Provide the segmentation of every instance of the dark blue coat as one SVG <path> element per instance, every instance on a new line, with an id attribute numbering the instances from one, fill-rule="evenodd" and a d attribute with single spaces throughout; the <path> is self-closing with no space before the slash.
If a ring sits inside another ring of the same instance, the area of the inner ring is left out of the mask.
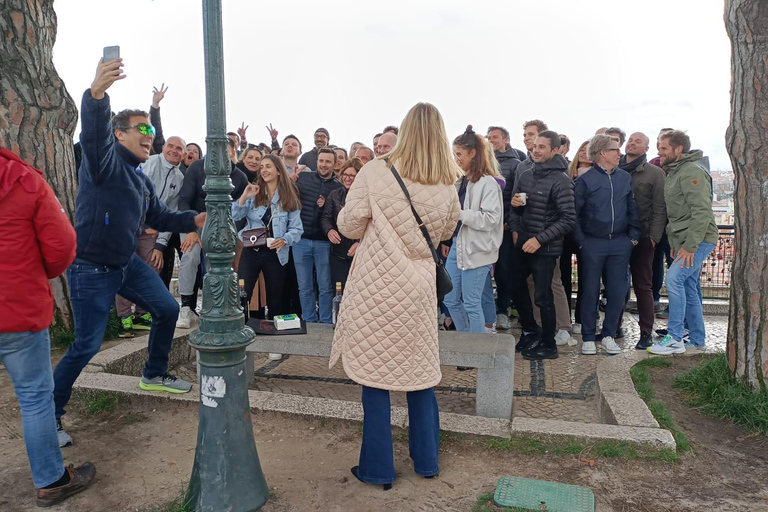
<path id="1" fill-rule="evenodd" d="M 77 248 L 76 257 L 97 264 L 111 266 L 121 266 L 126 264 L 136 250 L 138 237 L 145 225 L 156 230 L 186 233 L 196 229 L 194 219 L 196 211 L 171 211 L 157 198 L 152 182 L 140 169 L 141 161 L 124 147 L 116 142 L 111 122 L 111 111 L 108 94 L 102 100 L 95 100 L 87 89 L 83 95 L 81 111 L 82 129 L 80 136 L 82 160 L 78 173 L 79 179 L 79 191 L 76 203 L 76 220 Z"/>
<path id="2" fill-rule="evenodd" d="M 586 237 L 609 239 L 624 235 L 633 240 L 640 240 L 640 224 L 629 173 L 616 167 L 610 175 L 601 166 L 593 165 L 590 169 L 575 180 L 575 204 L 577 220 L 573 235 L 579 247 L 583 246 Z"/>

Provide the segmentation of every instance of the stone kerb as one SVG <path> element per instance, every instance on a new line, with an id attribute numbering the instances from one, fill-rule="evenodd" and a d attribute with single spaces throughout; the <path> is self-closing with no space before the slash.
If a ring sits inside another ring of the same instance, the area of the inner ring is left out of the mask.
<path id="1" fill-rule="evenodd" d="M 629 372 L 631 367 L 650 356 L 646 351 L 635 350 L 604 359 L 598 364 L 597 369 L 596 401 L 600 420 L 604 423 L 622 426 L 660 428 L 659 425 L 645 403 L 638 395 Z"/>
<path id="2" fill-rule="evenodd" d="M 125 341 L 120 344 L 96 354 L 85 368 L 84 372 L 98 373 L 103 372 L 113 374 L 136 376 L 141 375 L 148 357 L 148 333 Z M 169 367 L 174 367 L 194 360 L 195 352 L 188 344 L 189 334 L 195 329 L 176 329 L 169 357 Z"/>

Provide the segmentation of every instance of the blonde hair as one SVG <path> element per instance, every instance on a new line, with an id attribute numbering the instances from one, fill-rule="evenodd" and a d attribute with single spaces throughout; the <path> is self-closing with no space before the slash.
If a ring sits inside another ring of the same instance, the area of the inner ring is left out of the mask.
<path id="1" fill-rule="evenodd" d="M 579 154 L 584 147 L 588 145 L 590 141 L 588 140 L 582 143 L 579 148 L 574 159 L 570 162 L 569 167 L 569 174 L 572 180 L 575 180 L 578 176 L 578 170 L 580 166 L 579 158 Z"/>
<path id="2" fill-rule="evenodd" d="M 428 185 L 442 184 L 451 185 L 464 174 L 454 160 L 447 136 L 443 119 L 437 108 L 428 103 L 419 103 L 410 109 L 400 125 L 400 132 L 396 146 L 387 156 L 395 165 L 401 176 L 417 183 Z"/>

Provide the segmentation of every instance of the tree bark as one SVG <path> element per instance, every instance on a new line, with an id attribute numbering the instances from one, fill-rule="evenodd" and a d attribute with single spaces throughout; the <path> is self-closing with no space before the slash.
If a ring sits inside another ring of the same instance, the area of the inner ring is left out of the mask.
<path id="1" fill-rule="evenodd" d="M 74 158 L 73 137 L 78 115 L 76 107 L 52 63 L 52 51 L 56 36 L 57 20 L 52 0 L 0 0 L 0 101 L 9 111 L 10 131 L 6 134 L 0 134 L 0 145 L 6 147 L 43 172 L 72 222 L 74 218 L 77 184 Z M 54 323 L 63 322 L 67 328 L 71 325 L 71 311 L 66 280 L 63 276 L 51 281 L 55 304 Z"/>
<path id="2" fill-rule="evenodd" d="M 725 0 L 725 22 L 732 48 L 731 120 L 726 135 L 726 142 L 735 174 L 735 216 L 736 248 L 733 261 L 731 299 L 727 350 L 730 367 L 735 377 L 757 390 L 765 389 L 768 372 L 768 3 L 764 0 Z"/>

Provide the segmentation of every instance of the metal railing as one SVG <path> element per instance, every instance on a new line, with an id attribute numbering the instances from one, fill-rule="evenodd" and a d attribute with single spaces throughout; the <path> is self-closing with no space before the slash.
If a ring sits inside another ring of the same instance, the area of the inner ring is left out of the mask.
<path id="1" fill-rule="evenodd" d="M 703 298 L 708 299 L 730 299 L 731 269 L 735 247 L 735 227 L 731 225 L 718 225 L 719 237 L 715 248 L 702 265 L 700 279 Z M 579 274 L 575 255 L 572 259 L 572 285 L 574 293 L 578 290 L 577 276 Z M 661 295 L 666 297 L 666 288 L 662 286 Z M 672 262 L 671 258 L 668 263 Z M 665 272 L 667 267 L 665 264 Z"/>

